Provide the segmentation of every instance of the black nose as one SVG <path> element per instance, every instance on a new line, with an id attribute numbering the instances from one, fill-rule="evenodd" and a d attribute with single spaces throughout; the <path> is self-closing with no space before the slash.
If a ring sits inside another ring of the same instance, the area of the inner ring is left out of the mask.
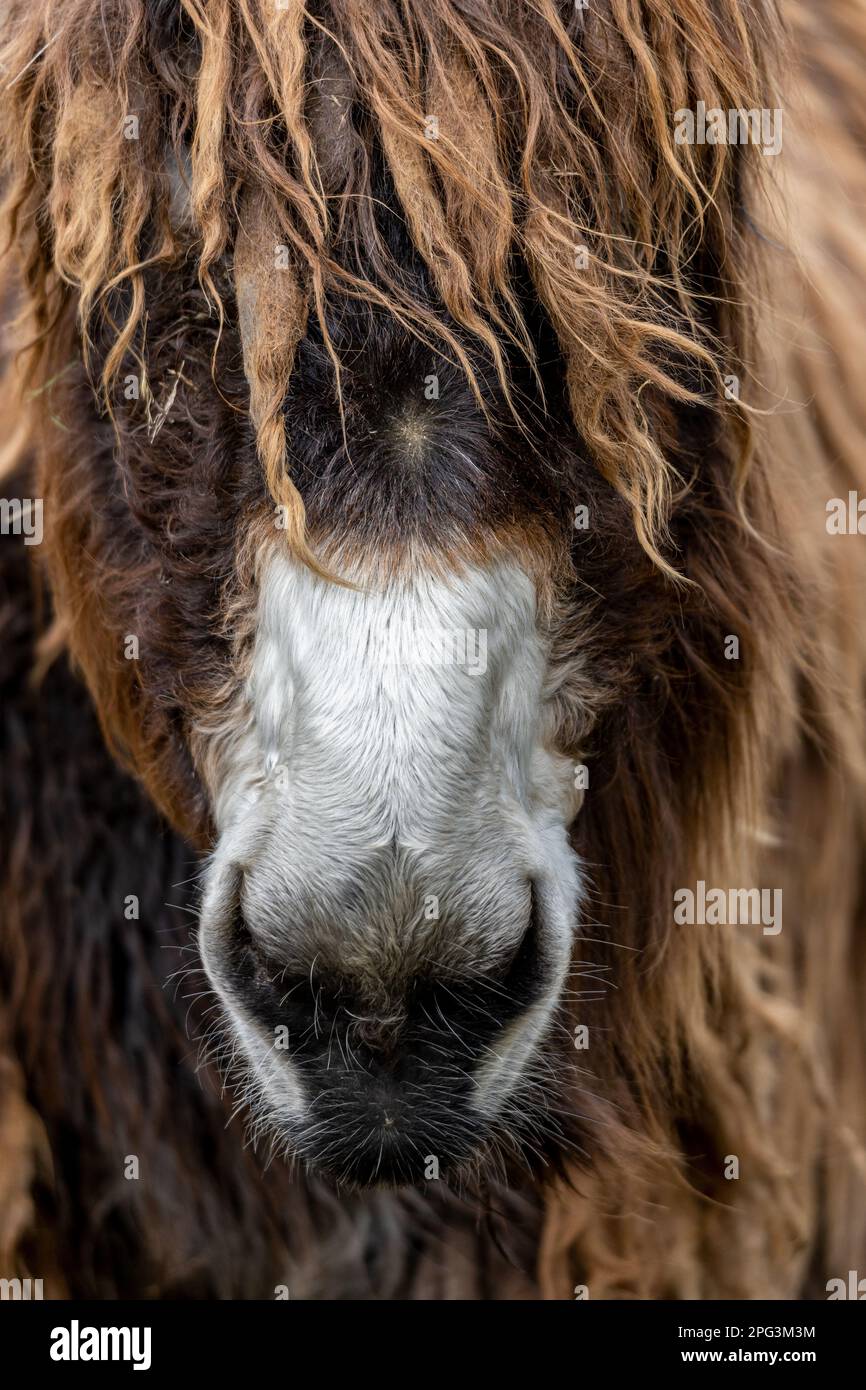
<path id="1" fill-rule="evenodd" d="M 249 962 L 239 976 L 244 1004 L 299 1080 L 304 1099 L 302 1118 L 292 1120 L 292 1146 L 317 1170 L 345 1184 L 413 1184 L 440 1177 L 465 1162 L 484 1140 L 485 1120 L 473 1104 L 477 1066 L 500 1026 L 490 1007 L 497 995 L 481 1003 L 478 990 L 447 983 L 414 982 L 397 1004 L 375 1006 L 346 980 L 309 975 L 293 976 L 260 962 Z"/>
<path id="2" fill-rule="evenodd" d="M 459 1079 L 445 1064 L 419 1081 L 410 1080 L 411 1075 L 423 1076 L 422 1068 L 405 1067 L 403 1076 L 378 1070 L 333 1069 L 316 1077 L 310 1090 L 311 1100 L 293 1139 L 297 1149 L 319 1172 L 347 1185 L 413 1185 L 446 1176 L 470 1157 L 483 1141 L 485 1128 L 482 1118 L 475 1114 L 457 1083 Z M 359 1068 L 371 1059 L 358 1057 Z"/>
<path id="3" fill-rule="evenodd" d="M 279 971 L 266 978 L 260 969 L 246 998 L 258 1020 L 274 1033 L 278 1055 L 281 1050 L 300 1080 L 307 1105 L 292 1142 L 319 1171 L 349 1184 L 408 1184 L 439 1177 L 466 1160 L 483 1139 L 484 1122 L 473 1106 L 474 1076 L 480 1057 L 499 1027 L 494 1015 L 463 992 L 467 987 L 417 981 L 395 1002 L 373 1004 L 347 980 L 310 975 L 292 978 Z"/>
<path id="4" fill-rule="evenodd" d="M 251 934 L 240 926 L 233 958 L 234 983 L 247 1011 L 274 1040 L 275 1051 L 290 1063 L 304 1096 L 303 1118 L 292 1120 L 292 1143 L 318 1170 L 348 1184 L 413 1183 L 440 1176 L 464 1163 L 483 1142 L 488 1123 L 476 1104 L 478 1072 L 504 1030 L 536 998 L 543 985 L 535 921 L 510 962 L 497 972 L 445 977 L 434 973 L 401 981 L 362 983 L 317 960 L 301 973 L 263 955 Z"/>

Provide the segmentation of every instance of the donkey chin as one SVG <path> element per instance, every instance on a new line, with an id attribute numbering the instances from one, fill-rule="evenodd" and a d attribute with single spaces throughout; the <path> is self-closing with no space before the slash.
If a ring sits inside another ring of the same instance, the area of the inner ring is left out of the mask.
<path id="1" fill-rule="evenodd" d="M 544 692 L 548 652 L 537 620 L 535 586 L 518 563 L 504 560 L 439 576 L 420 570 L 353 588 L 327 583 L 280 551 L 273 553 L 262 574 L 249 670 L 231 729 L 223 730 L 213 796 L 219 837 L 205 879 L 200 941 L 205 969 L 222 1003 L 233 1055 L 241 1058 L 254 1114 L 287 1150 L 341 1185 L 410 1184 L 447 1172 L 461 1174 L 537 1152 L 553 1120 L 545 1105 L 560 999 L 568 969 L 582 875 L 567 833 L 576 808 L 571 765 L 550 747 Z"/>

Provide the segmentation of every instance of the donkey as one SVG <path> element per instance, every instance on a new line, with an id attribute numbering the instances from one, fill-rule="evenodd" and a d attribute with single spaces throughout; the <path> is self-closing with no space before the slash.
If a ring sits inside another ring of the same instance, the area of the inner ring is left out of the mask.
<path id="1" fill-rule="evenodd" d="M 858 607 L 863 545 L 827 526 L 828 507 L 863 484 L 866 271 L 855 210 L 866 189 L 859 68 L 866 22 L 859 0 L 789 5 L 783 26 L 773 0 L 593 0 L 316 0 L 10 0 L 0 26 L 7 494 L 40 509 L 45 538 L 3 536 L 5 915 L 0 943 L 0 1274 L 41 1277 L 54 1293 L 103 1297 L 803 1297 L 854 1267 L 866 1248 L 862 896 L 866 631 Z M 771 895 L 773 922 L 743 910 Z"/>

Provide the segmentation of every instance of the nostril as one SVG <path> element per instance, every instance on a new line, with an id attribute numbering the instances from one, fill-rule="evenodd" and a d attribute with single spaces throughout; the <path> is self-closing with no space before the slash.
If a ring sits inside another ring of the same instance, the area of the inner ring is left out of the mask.
<path id="1" fill-rule="evenodd" d="M 508 998 L 517 1006 L 523 1008 L 534 1002 L 545 989 L 545 970 L 542 946 L 541 919 L 537 891 L 534 884 L 530 881 L 530 913 L 527 927 L 514 955 L 500 978 L 500 986 Z"/>
<path id="2" fill-rule="evenodd" d="M 237 910 L 233 925 L 233 954 L 237 965 L 246 971 L 253 970 L 258 974 L 272 974 L 277 972 L 283 967 L 267 950 L 261 941 L 254 936 L 240 910 Z"/>
<path id="3" fill-rule="evenodd" d="M 238 911 L 234 925 L 232 952 L 232 963 L 236 980 L 257 1003 L 259 1011 L 265 1010 L 268 1014 L 292 1012 L 296 1022 L 313 1022 L 318 1001 L 321 997 L 321 985 L 312 971 L 300 972 L 290 964 L 276 955 L 251 929 L 243 917 Z"/>

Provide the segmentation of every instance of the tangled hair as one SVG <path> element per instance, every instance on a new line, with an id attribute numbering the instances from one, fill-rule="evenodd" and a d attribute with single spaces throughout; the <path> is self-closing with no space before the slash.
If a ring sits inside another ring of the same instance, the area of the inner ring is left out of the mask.
<path id="1" fill-rule="evenodd" d="M 825 533 L 825 501 L 863 483 L 866 270 L 854 211 L 866 193 L 866 114 L 859 88 L 866 24 L 861 0 L 823 0 L 821 17 L 797 0 L 784 30 L 772 0 L 599 0 L 588 9 L 542 0 L 112 0 L 9 0 L 0 27 L 0 225 L 18 260 L 6 296 L 18 313 L 7 380 L 11 456 L 56 505 L 48 559 L 57 647 L 65 644 L 85 676 L 107 739 L 186 840 L 208 844 L 207 772 L 187 748 L 236 693 L 237 650 L 202 660 L 203 643 L 244 607 L 247 583 L 219 508 L 243 490 L 230 466 L 249 418 L 262 470 L 244 516 L 272 500 L 286 511 L 286 543 L 314 569 L 332 574 L 315 486 L 300 497 L 304 459 L 287 447 L 287 396 L 304 389 L 314 340 L 332 376 L 341 443 L 351 449 L 351 328 L 385 323 L 447 364 L 564 517 L 586 502 L 595 521 L 549 584 L 550 692 L 560 749 L 592 769 L 592 787 L 571 834 L 592 881 L 560 1023 L 600 1022 L 590 1066 L 562 1062 L 548 1106 L 546 1166 L 519 1186 L 443 1198 L 387 1193 L 341 1201 L 317 1182 L 268 1169 L 221 1128 L 233 1097 L 197 1093 L 182 1045 L 184 1003 L 155 1004 L 167 888 L 184 870 L 184 854 L 84 725 L 83 744 L 38 753 L 52 713 L 84 699 L 60 660 L 31 695 L 32 605 L 20 573 L 5 581 L 3 623 L 16 635 L 2 678 L 13 709 L 7 804 L 27 811 L 2 872 L 16 907 L 0 944 L 13 983 L 0 1042 L 0 1095 L 26 1211 L 0 1255 L 57 1269 L 57 1289 L 220 1296 L 266 1291 L 286 1266 L 311 1294 L 569 1297 L 576 1281 L 600 1297 L 798 1297 L 857 1264 L 866 1242 L 863 978 L 866 633 L 855 603 L 866 565 Z M 160 845 L 138 945 L 94 902 L 83 954 L 72 909 L 45 907 L 46 883 L 92 873 L 94 820 L 109 819 L 113 796 L 124 810 L 97 848 L 131 873 L 122 825 L 137 826 L 136 859 Z M 774 188 L 757 145 L 676 143 L 673 113 L 697 106 L 775 110 L 783 58 L 806 95 L 786 112 L 785 175 Z M 673 891 L 697 882 L 783 887 L 786 929 L 778 939 L 672 926 Z M 132 609 L 151 640 L 135 675 L 119 657 L 109 598 Z M 165 1180 L 112 1188 L 113 1127 Z M 55 1010 L 88 1056 L 80 1075 L 37 1032 Z M 151 387 L 169 362 L 194 388 L 179 425 Z M 507 1259 L 476 1213 L 499 1207 L 524 1234 Z M 77 1201 L 91 1209 L 87 1272 L 73 1278 Z M 421 269 L 411 276 L 380 207 L 385 190 Z M 35 805 L 56 795 L 76 827 L 68 848 Z M 68 1019 L 71 980 L 84 997 L 97 981 L 102 1014 Z M 107 799 L 88 809 L 73 772 L 84 755 Z M 89 1150 L 81 1176 L 47 1171 L 74 1140 Z M 121 499 L 130 499 L 141 532 L 129 546 L 114 538 Z M 38 1222 L 59 1232 L 52 1250 L 33 1251 Z M 125 1045 L 98 1064 L 104 1038 L 123 1026 Z M 112 978 L 132 1000 L 121 1026 Z M 81 577 L 87 552 L 99 554 L 97 580 Z M 136 400 L 122 397 L 128 374 L 142 383 Z M 46 968 L 60 935 L 62 969 Z"/>
<path id="2" fill-rule="evenodd" d="M 316 313 L 330 348 L 325 302 L 336 294 L 376 304 L 461 364 L 484 404 L 465 336 L 488 356 L 509 395 L 508 343 L 537 365 L 517 277 L 524 268 L 555 330 L 565 363 L 572 414 L 599 469 L 629 503 L 641 545 L 673 574 L 663 551 L 676 476 L 661 428 L 671 404 L 724 399 L 720 377 L 745 355 L 750 248 L 738 213 L 760 156 L 749 146 L 733 170 L 724 146 L 675 144 L 671 113 L 702 98 L 725 109 L 773 104 L 766 57 L 777 53 L 775 4 L 750 4 L 749 25 L 738 2 L 635 6 L 624 0 L 583 10 L 552 3 L 402 4 L 387 0 L 307 7 L 301 0 L 106 4 L 83 0 L 63 7 L 12 1 L 4 26 L 3 71 L 12 75 L 3 110 L 3 161 L 11 173 L 3 212 L 11 235 L 22 245 L 29 303 L 39 332 L 46 331 L 73 290 L 85 348 L 95 315 L 107 321 L 114 342 L 99 371 L 103 404 L 110 411 L 118 374 L 128 354 L 148 368 L 146 272 L 194 255 L 209 303 L 223 314 L 216 270 L 233 249 L 240 329 L 262 464 L 272 496 L 291 510 L 290 541 L 304 550 L 302 504 L 288 474 L 280 411 L 309 305 Z M 374 148 L 382 151 L 415 243 L 448 316 L 413 295 L 375 220 Z M 267 274 L 277 246 L 286 248 L 286 275 Z M 176 216 L 179 180 L 189 187 L 187 217 Z"/>

